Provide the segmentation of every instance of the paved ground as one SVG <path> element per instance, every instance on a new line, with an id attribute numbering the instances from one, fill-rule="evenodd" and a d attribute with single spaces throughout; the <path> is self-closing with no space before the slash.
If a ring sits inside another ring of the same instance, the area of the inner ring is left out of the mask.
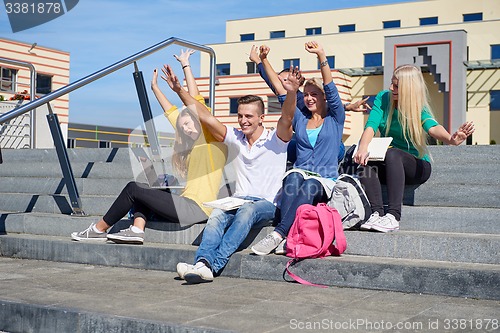
<path id="1" fill-rule="evenodd" d="M 186 332 L 217 332 L 226 330 L 240 332 L 383 332 L 484 332 L 499 331 L 500 302 L 493 301 L 346 288 L 331 287 L 324 289 L 291 283 L 218 277 L 214 282 L 197 285 L 187 285 L 171 272 L 4 258 L 0 258 L 0 319 L 0 330 L 12 331 L 13 323 L 21 318 L 25 322 L 23 330 L 43 331 L 42 327 L 51 321 L 46 319 L 40 324 L 40 312 L 53 316 L 59 332 L 80 331 L 88 330 L 93 332 L 142 330 L 157 331 Z M 31 325 L 28 316 L 33 316 Z"/>

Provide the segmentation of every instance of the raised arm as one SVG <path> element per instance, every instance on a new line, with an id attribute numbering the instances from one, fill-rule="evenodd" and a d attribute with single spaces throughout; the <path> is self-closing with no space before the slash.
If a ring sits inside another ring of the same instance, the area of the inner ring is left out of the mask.
<path id="1" fill-rule="evenodd" d="M 189 60 L 190 55 L 196 52 L 191 49 L 187 49 L 186 51 L 182 50 L 179 56 L 175 55 L 174 56 L 178 62 L 179 61 L 182 67 L 186 81 L 189 94 L 194 97 L 200 95 L 199 90 L 194 77 L 192 71 Z"/>
<path id="2" fill-rule="evenodd" d="M 305 49 L 309 52 L 317 55 L 318 60 L 320 64 L 321 72 L 322 77 L 324 85 L 326 85 L 333 81 L 331 70 L 328 63 L 325 52 L 323 48 L 320 44 L 315 41 L 312 41 L 305 43 Z"/>
<path id="3" fill-rule="evenodd" d="M 462 124 L 458 130 L 452 135 L 441 125 L 431 127 L 427 133 L 437 140 L 441 141 L 449 145 L 453 145 L 457 146 L 467 139 L 466 138 L 472 134 L 475 130 L 473 122 L 467 122 Z"/>
<path id="4" fill-rule="evenodd" d="M 274 70 L 267 57 L 270 51 L 269 47 L 265 45 L 261 45 L 259 49 L 260 53 L 259 54 L 260 59 L 264 68 L 265 73 L 268 79 L 271 84 L 271 88 L 275 93 L 277 95 L 286 95 L 287 91 L 284 88 L 278 75 Z"/>
<path id="5" fill-rule="evenodd" d="M 300 85 L 301 77 L 301 73 L 297 67 L 294 69 L 291 67 L 286 79 L 279 77 L 280 83 L 286 91 L 286 98 L 282 106 L 282 111 L 281 116 L 277 124 L 277 135 L 282 141 L 287 142 L 291 140 L 293 134 L 292 125 L 293 119 L 296 109 L 297 91 Z"/>
<path id="6" fill-rule="evenodd" d="M 216 140 L 221 142 L 224 140 L 226 133 L 226 127 L 215 117 L 212 114 L 205 105 L 199 102 L 184 89 L 182 87 L 178 78 L 175 74 L 170 66 L 166 64 L 162 69 L 164 76 L 162 76 L 169 86 L 179 97 L 183 103 L 183 104 L 192 109 L 198 116 L 200 121 L 212 134 Z"/>
<path id="7" fill-rule="evenodd" d="M 175 125 L 176 117 L 171 116 L 173 112 L 177 109 L 166 97 L 160 89 L 157 83 L 158 73 L 157 69 L 155 69 L 153 73 L 153 75 L 151 83 L 151 88 L 155 96 L 163 110 L 165 115 L 170 122 L 174 125 Z"/>

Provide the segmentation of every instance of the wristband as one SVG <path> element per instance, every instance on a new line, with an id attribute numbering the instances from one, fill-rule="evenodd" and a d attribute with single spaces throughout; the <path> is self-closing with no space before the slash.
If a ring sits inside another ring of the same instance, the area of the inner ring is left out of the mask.
<path id="1" fill-rule="evenodd" d="M 320 62 L 320 67 L 324 67 L 324 66 L 328 65 L 328 60 L 324 60 L 326 61 Z"/>
<path id="2" fill-rule="evenodd" d="M 182 70 L 183 69 L 187 67 L 190 67 L 189 63 L 188 65 L 186 65 L 182 66 Z"/>

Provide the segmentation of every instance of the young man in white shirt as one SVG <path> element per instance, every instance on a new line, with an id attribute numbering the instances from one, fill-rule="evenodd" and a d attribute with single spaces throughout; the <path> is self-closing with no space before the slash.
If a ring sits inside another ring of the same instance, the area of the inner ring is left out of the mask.
<path id="1" fill-rule="evenodd" d="M 214 209 L 207 222 L 201 243 L 195 257 L 195 264 L 179 263 L 176 268 L 180 278 L 184 279 L 189 283 L 196 283 L 212 281 L 215 274 L 219 273 L 247 236 L 251 228 L 261 222 L 273 219 L 276 208 L 276 195 L 281 187 L 282 179 L 286 167 L 287 149 L 288 143 L 292 137 L 292 127 L 293 113 L 282 113 L 275 130 L 268 130 L 263 126 L 264 112 L 264 104 L 260 97 L 252 95 L 241 97 L 238 101 L 238 120 L 241 130 L 223 124 L 211 114 L 205 106 L 194 99 L 182 87 L 169 65 L 164 68 L 165 79 L 174 92 L 176 92 L 184 104 L 196 110 L 201 123 L 206 127 L 217 140 L 228 145 L 229 159 L 232 158 L 236 171 L 236 187 L 234 196 L 251 200 L 237 209 L 229 211 Z M 297 84 L 302 74 L 296 69 L 291 71 L 287 81 L 282 84 Z M 294 108 L 282 108 L 286 110 Z"/>

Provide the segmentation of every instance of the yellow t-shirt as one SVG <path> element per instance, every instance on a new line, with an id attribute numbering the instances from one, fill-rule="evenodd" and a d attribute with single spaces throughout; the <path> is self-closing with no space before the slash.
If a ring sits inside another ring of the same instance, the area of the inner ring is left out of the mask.
<path id="1" fill-rule="evenodd" d="M 187 165 L 188 164 L 185 188 L 181 195 L 196 202 L 208 217 L 213 209 L 202 206 L 202 202 L 212 201 L 216 199 L 221 185 L 223 170 L 227 157 L 227 146 L 220 142 L 216 141 L 212 134 L 202 125 L 202 132 L 198 139 L 194 143 L 193 148 L 188 158 Z M 177 107 L 175 106 L 165 112 L 165 115 L 174 128 L 179 114 Z M 203 97 L 196 96 L 197 101 L 204 102 Z"/>

